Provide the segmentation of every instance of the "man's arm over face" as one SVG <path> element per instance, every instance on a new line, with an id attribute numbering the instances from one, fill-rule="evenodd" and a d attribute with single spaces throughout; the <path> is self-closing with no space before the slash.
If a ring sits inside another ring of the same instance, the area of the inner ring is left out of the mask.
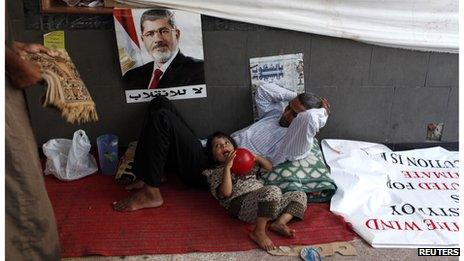
<path id="1" fill-rule="evenodd" d="M 255 100 L 257 108 L 259 118 L 263 118 L 268 112 L 275 110 L 279 111 L 280 114 L 288 102 L 297 96 L 297 93 L 284 88 L 274 83 L 266 83 L 259 86 L 256 92 L 255 96 Z"/>
<path id="2" fill-rule="evenodd" d="M 302 159 L 308 156 L 313 144 L 313 139 L 319 130 L 324 127 L 328 118 L 324 108 L 320 108 L 318 109 L 312 109 L 299 113 L 295 119 L 291 123 L 281 143 L 281 147 L 277 148 L 275 155 L 271 160 L 274 166 L 288 160 L 290 161 Z"/>

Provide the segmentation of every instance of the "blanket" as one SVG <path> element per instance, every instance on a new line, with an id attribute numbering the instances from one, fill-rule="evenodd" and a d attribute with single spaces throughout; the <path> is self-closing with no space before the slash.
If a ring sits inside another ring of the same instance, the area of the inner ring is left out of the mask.
<path id="1" fill-rule="evenodd" d="M 294 191 L 303 191 L 307 193 L 308 197 L 308 202 L 328 202 L 334 194 L 337 188 L 334 182 L 330 176 L 330 172 L 324 162 L 319 143 L 316 138 L 314 139 L 313 146 L 308 157 L 300 160 L 285 162 L 274 167 L 272 171 L 261 176 L 261 180 L 267 185 L 277 185 L 283 192 Z"/>

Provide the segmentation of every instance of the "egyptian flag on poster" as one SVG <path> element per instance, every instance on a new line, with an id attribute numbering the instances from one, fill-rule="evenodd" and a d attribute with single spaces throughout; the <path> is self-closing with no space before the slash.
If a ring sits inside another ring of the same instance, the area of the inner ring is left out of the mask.
<path id="1" fill-rule="evenodd" d="M 118 52 L 122 75 L 131 69 L 142 65 L 142 58 L 140 54 L 140 43 L 134 21 L 132 13 L 132 9 L 113 8 L 113 13 L 117 42 L 122 44 L 118 44 Z"/>

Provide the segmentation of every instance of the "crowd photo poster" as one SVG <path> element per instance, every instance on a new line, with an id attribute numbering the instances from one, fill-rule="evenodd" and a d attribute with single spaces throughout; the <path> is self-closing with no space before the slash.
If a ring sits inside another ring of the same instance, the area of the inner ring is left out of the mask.
<path id="1" fill-rule="evenodd" d="M 175 10 L 161 9 L 137 9 L 115 8 L 113 12 L 119 59 L 127 103 L 147 102 L 160 95 L 172 100 L 181 99 L 202 98 L 207 96 L 204 77 L 203 46 L 202 40 L 201 15 L 193 13 Z"/>

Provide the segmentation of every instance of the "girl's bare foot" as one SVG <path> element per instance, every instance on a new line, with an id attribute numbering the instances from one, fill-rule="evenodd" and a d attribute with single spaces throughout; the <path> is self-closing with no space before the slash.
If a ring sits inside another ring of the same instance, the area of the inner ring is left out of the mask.
<path id="1" fill-rule="evenodd" d="M 163 203 L 163 199 L 160 192 L 158 188 L 148 186 L 144 186 L 143 189 L 136 191 L 135 193 L 128 197 L 116 202 L 113 202 L 113 210 L 124 212 L 129 211 L 134 211 L 139 209 L 148 208 L 153 208 L 161 206 Z"/>
<path id="2" fill-rule="evenodd" d="M 269 237 L 265 234 L 267 233 L 254 231 L 249 234 L 249 235 L 252 240 L 256 243 L 258 244 L 258 246 L 267 251 L 276 249 L 276 247 Z"/>
<path id="3" fill-rule="evenodd" d="M 278 234 L 282 236 L 291 238 L 295 236 L 295 231 L 294 229 L 290 229 L 286 224 L 275 222 L 274 222 L 270 225 L 270 229 Z"/>
<path id="4" fill-rule="evenodd" d="M 137 180 L 137 181 L 133 183 L 126 186 L 125 187 L 126 190 L 140 189 L 146 184 L 141 180 Z"/>

